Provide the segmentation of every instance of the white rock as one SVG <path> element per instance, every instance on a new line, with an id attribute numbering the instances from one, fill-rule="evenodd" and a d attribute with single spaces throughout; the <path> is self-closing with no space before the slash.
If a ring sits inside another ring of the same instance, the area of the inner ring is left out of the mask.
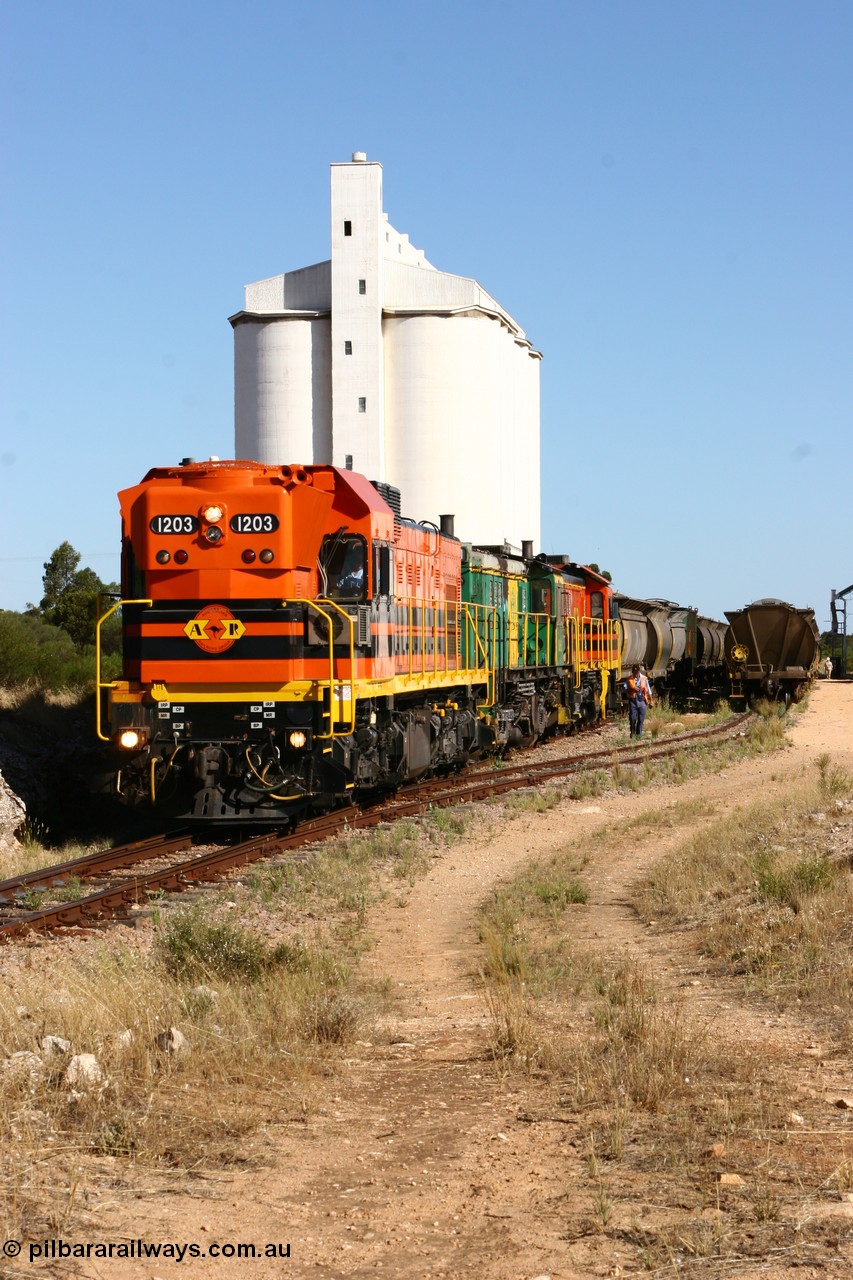
<path id="1" fill-rule="evenodd" d="M 171 1054 L 177 1054 L 189 1051 L 190 1046 L 188 1040 L 178 1028 L 172 1026 L 166 1031 L 159 1033 L 155 1039 L 156 1045 L 161 1051 Z"/>
<path id="2" fill-rule="evenodd" d="M 47 1035 L 42 1038 L 40 1043 L 42 1050 L 50 1056 L 63 1056 L 69 1053 L 71 1046 L 71 1042 L 61 1037 L 53 1035 Z"/>
<path id="3" fill-rule="evenodd" d="M 83 1086 L 101 1083 L 104 1079 L 104 1072 L 94 1054 L 85 1053 L 74 1055 L 71 1059 L 64 1075 L 65 1083 L 70 1086 Z"/>
<path id="4" fill-rule="evenodd" d="M 15 833 L 27 817 L 25 806 L 18 796 L 12 791 L 0 772 L 0 846 L 11 851 L 15 851 L 21 847 Z"/>
<path id="5" fill-rule="evenodd" d="M 11 1054 L 4 1063 L 4 1070 L 16 1076 L 22 1077 L 27 1076 L 31 1079 L 36 1079 L 45 1073 L 45 1065 L 42 1059 L 32 1051 L 22 1049 Z"/>

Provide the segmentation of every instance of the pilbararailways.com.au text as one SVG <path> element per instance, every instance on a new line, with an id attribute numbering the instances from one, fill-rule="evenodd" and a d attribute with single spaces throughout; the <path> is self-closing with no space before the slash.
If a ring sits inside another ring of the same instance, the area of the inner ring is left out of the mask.
<path id="1" fill-rule="evenodd" d="M 29 1261 L 81 1258 L 103 1259 L 107 1258 L 152 1259 L 193 1260 L 201 1258 L 222 1259 L 286 1259 L 291 1257 L 291 1244 L 282 1242 L 250 1243 L 211 1242 L 205 1244 L 169 1242 L 153 1243 L 137 1239 L 118 1242 L 94 1242 L 78 1243 L 61 1239 L 50 1238 L 24 1245 L 17 1241 L 6 1241 L 0 1252 L 7 1257 L 28 1255 Z"/>

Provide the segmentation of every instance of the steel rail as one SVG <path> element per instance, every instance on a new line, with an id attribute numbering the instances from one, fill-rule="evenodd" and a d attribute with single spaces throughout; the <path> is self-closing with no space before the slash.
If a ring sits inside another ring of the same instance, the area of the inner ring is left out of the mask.
<path id="1" fill-rule="evenodd" d="M 431 807 L 445 807 L 535 785 L 548 780 L 582 773 L 591 767 L 606 767 L 615 763 L 640 766 L 648 760 L 667 758 L 681 748 L 702 745 L 705 739 L 726 736 L 748 719 L 751 713 L 744 713 L 722 725 L 691 731 L 689 735 L 680 735 L 648 741 L 648 748 L 634 744 L 588 753 L 569 760 L 547 761 L 468 779 L 449 788 L 446 783 L 431 782 L 418 789 L 413 797 L 397 797 L 389 806 L 394 816 L 403 817 L 426 811 Z"/>
<path id="2" fill-rule="evenodd" d="M 57 864 L 16 875 L 0 882 L 0 904 L 8 902 L 26 890 L 40 887 L 63 886 L 72 878 L 89 879 L 103 872 L 150 859 L 164 853 L 168 853 L 192 845 L 193 836 L 189 833 L 178 833 L 171 836 L 155 836 Z"/>
<path id="3" fill-rule="evenodd" d="M 721 724 L 709 726 L 666 737 L 641 739 L 641 742 L 599 749 L 570 757 L 558 757 L 550 760 L 517 765 L 490 771 L 487 766 L 475 773 L 473 778 L 479 778 L 485 771 L 502 778 L 547 776 L 564 770 L 575 773 L 577 766 L 596 761 L 611 762 L 616 758 L 621 761 L 640 763 L 651 756 L 653 748 L 675 745 L 688 746 L 695 740 L 724 736 L 737 729 L 752 715 L 749 711 L 730 718 Z M 432 779 L 421 785 L 424 789 L 444 790 L 447 786 L 446 779 Z"/>
<path id="4" fill-rule="evenodd" d="M 100 924 L 104 918 L 143 900 L 148 906 L 150 893 L 163 889 L 183 890 L 196 881 L 219 878 L 223 871 L 257 860 L 276 850 L 280 837 L 269 833 L 233 847 L 221 849 L 128 879 L 119 884 L 110 886 L 72 902 L 62 903 L 27 913 L 0 926 L 0 939 L 11 939 L 33 931 L 42 931 L 82 924 Z"/>
<path id="5" fill-rule="evenodd" d="M 168 890 L 181 891 L 198 882 L 219 879 L 226 871 L 308 844 L 314 844 L 344 830 L 370 827 L 421 813 L 530 786 L 552 778 L 570 776 L 604 764 L 621 763 L 640 765 L 650 759 L 661 759 L 686 746 L 699 745 L 709 738 L 726 736 L 751 717 L 747 712 L 720 725 L 662 739 L 648 739 L 649 747 L 633 744 L 583 754 L 572 758 L 520 766 L 448 785 L 447 780 L 431 780 L 406 795 L 369 808 L 345 808 L 304 823 L 291 833 L 270 831 L 234 846 L 226 847 L 115 884 L 75 901 L 51 905 L 0 924 L 0 941 L 16 939 L 33 932 L 103 924 L 106 918 L 143 901 L 148 905 L 152 893 Z M 119 857 L 139 862 L 171 847 L 185 847 L 192 842 L 191 836 L 184 834 L 166 840 L 155 838 L 54 867 L 2 882 L 0 889 L 32 875 L 42 875 L 41 884 L 58 883 L 47 877 L 76 864 L 93 864 L 98 857 L 120 866 Z"/>

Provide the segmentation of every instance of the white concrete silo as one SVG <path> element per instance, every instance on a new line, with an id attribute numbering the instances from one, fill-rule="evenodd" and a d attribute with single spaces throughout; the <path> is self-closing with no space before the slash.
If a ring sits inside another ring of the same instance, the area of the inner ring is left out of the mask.
<path id="1" fill-rule="evenodd" d="M 329 325 L 322 317 L 293 317 L 286 323 L 260 319 L 235 327 L 235 441 L 237 457 L 250 457 L 266 463 L 280 463 L 286 457 L 297 463 L 331 457 L 332 426 L 331 413 L 331 358 Z M 310 369 L 310 377 L 303 376 Z"/>
<path id="2" fill-rule="evenodd" d="M 346 466 L 400 487 L 404 514 L 435 521 L 441 512 L 454 512 L 459 537 L 486 544 L 539 539 L 539 356 L 514 320 L 474 280 L 438 271 L 390 224 L 382 210 L 382 168 L 356 153 L 351 163 L 331 166 L 331 261 L 246 286 L 246 308 L 230 319 L 235 331 L 235 434 L 237 455 L 274 463 L 313 462 Z"/>
<path id="3" fill-rule="evenodd" d="M 405 509 L 416 518 L 435 518 L 436 488 L 441 496 L 442 510 L 456 513 L 459 536 L 488 544 L 520 543 L 523 538 L 539 539 L 539 465 L 538 378 L 535 399 L 530 394 L 527 350 L 509 347 L 501 323 L 480 310 L 446 315 L 430 314 L 385 317 L 387 460 L 388 473 L 402 490 Z"/>

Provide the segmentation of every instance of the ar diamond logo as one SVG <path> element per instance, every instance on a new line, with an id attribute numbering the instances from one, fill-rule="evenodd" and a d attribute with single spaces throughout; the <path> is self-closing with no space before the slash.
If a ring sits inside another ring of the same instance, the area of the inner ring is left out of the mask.
<path id="1" fill-rule="evenodd" d="M 184 628 L 184 633 L 204 651 L 208 653 L 221 653 L 227 650 L 244 634 L 246 629 L 243 623 L 231 613 L 228 608 L 220 604 L 206 605 Z"/>

